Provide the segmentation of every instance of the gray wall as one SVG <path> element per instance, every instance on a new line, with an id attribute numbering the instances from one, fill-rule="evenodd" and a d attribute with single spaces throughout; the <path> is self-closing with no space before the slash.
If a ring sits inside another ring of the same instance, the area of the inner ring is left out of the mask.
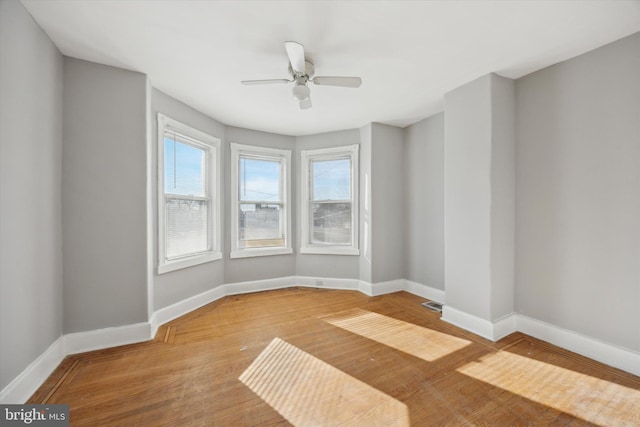
<path id="1" fill-rule="evenodd" d="M 631 36 L 583 55 L 536 72 L 517 81 L 516 218 L 516 309 L 522 314 L 640 352 L 640 132 L 640 33 Z"/>
<path id="2" fill-rule="evenodd" d="M 296 201 L 296 167 L 298 162 L 294 155 L 295 137 L 274 134 L 234 127 L 226 127 L 226 153 L 224 159 L 226 167 L 226 177 L 224 189 L 226 204 L 225 214 L 228 219 L 225 223 L 225 241 L 223 256 L 225 260 L 225 283 L 230 283 L 284 277 L 295 275 L 296 263 L 295 254 L 291 254 L 230 259 L 229 255 L 231 246 L 231 234 L 230 219 L 231 211 L 230 178 L 230 154 L 229 143 L 235 143 L 288 150 L 292 151 L 291 165 L 292 189 L 291 211 L 292 227 L 292 247 L 296 247 Z"/>
<path id="3" fill-rule="evenodd" d="M 222 260 L 210 262 L 158 275 L 156 271 L 158 263 L 158 242 L 157 214 L 154 214 L 152 231 L 153 239 L 153 309 L 157 310 L 216 287 L 224 283 L 224 264 Z M 154 213 L 157 205 L 157 158 L 158 154 L 157 131 L 157 114 L 160 113 L 224 141 L 225 128 L 222 124 L 158 90 L 153 89 L 151 93 L 151 131 L 152 167 L 151 171 L 152 193 Z M 222 188 L 226 188 L 225 172 L 226 162 L 222 162 L 223 176 Z M 223 233 L 222 238 L 223 245 L 228 236 Z M 223 143 L 223 156 L 228 151 Z M 224 224 L 225 212 L 223 212 L 222 224 Z"/>
<path id="4" fill-rule="evenodd" d="M 61 171 L 62 134 L 63 60 L 57 49 L 19 2 L 12 0 L 1 0 L 0 6 L 0 267 L 0 391 L 62 335 L 63 304 L 62 296 Z"/>
<path id="5" fill-rule="evenodd" d="M 490 270 L 491 274 L 490 307 L 492 321 L 513 313 L 514 309 L 514 285 L 515 275 L 514 271 L 515 255 L 515 81 L 492 73 L 490 77 L 491 87 L 491 124 L 492 132 L 491 155 L 491 244 L 491 259 Z"/>
<path id="6" fill-rule="evenodd" d="M 437 289 L 444 290 L 444 113 L 440 113 L 405 128 L 404 143 L 404 235 L 405 249 L 404 278 Z"/>
<path id="7" fill-rule="evenodd" d="M 372 283 L 372 272 L 373 268 L 372 261 L 371 220 L 372 211 L 371 168 L 372 146 L 372 124 L 370 123 L 359 129 L 360 139 L 360 147 L 359 151 L 360 159 L 359 168 L 360 178 L 359 205 L 360 203 L 359 244 L 360 251 L 359 262 L 359 279 L 371 283 Z"/>
<path id="8" fill-rule="evenodd" d="M 372 213 L 372 282 L 375 283 L 404 278 L 404 265 L 405 261 L 404 250 L 404 180 L 403 129 L 382 124 L 372 123 L 371 183 Z"/>
<path id="9" fill-rule="evenodd" d="M 64 255 L 64 332 L 69 333 L 137 323 L 147 321 L 147 254 L 146 231 L 147 205 L 146 172 L 147 116 L 146 103 L 147 79 L 142 74 L 70 58 L 64 58 L 64 92 L 62 172 L 62 204 Z"/>
<path id="10" fill-rule="evenodd" d="M 492 73 L 477 79 L 446 94 L 445 99 L 445 283 L 447 305 L 486 320 L 493 321 L 513 313 L 514 307 L 515 170 L 515 85 L 513 80 Z"/>
<path id="11" fill-rule="evenodd" d="M 297 253 L 296 258 L 296 275 L 338 278 L 359 278 L 360 270 L 359 256 L 303 254 Z M 296 137 L 296 148 L 291 161 L 299 166 L 301 150 L 305 150 L 360 144 L 360 130 L 355 129 L 305 136 Z M 296 232 L 297 238 L 295 247 L 300 248 L 300 220 L 296 219 Z M 297 168 L 294 182 L 300 182 L 300 168 Z M 300 191 L 299 186 L 295 186 L 296 200 L 300 200 Z M 360 173 L 361 189 L 363 178 L 363 173 L 361 168 Z"/>
<path id="12" fill-rule="evenodd" d="M 445 187 L 445 256 L 445 288 L 447 305 L 480 318 L 490 319 L 490 306 L 489 302 L 491 282 L 490 260 L 491 256 L 490 246 L 491 196 L 491 120 L 490 75 L 486 75 L 445 94 L 445 140 L 444 155 Z"/>
<path id="13" fill-rule="evenodd" d="M 514 164 L 515 160 L 514 121 L 515 86 L 512 80 L 493 74 L 489 74 L 445 94 L 445 276 L 446 304 L 454 308 L 492 322 L 514 311 Z"/>

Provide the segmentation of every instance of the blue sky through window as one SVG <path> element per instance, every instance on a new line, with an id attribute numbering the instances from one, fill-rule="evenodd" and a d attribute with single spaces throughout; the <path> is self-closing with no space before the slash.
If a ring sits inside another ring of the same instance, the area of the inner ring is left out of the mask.
<path id="1" fill-rule="evenodd" d="M 351 188 L 350 182 L 351 176 L 351 163 L 350 159 L 336 159 L 334 160 L 326 160 L 312 161 L 311 163 L 313 182 L 313 200 L 319 201 L 326 200 L 349 200 Z"/>
<path id="2" fill-rule="evenodd" d="M 164 138 L 164 181 L 165 193 L 179 194 L 183 195 L 206 196 L 205 189 L 205 163 L 206 155 L 205 151 L 193 146 L 175 141 L 171 138 Z"/>
<path id="3" fill-rule="evenodd" d="M 281 201 L 280 190 L 280 161 L 256 159 L 241 157 L 239 166 L 240 200 L 245 201 Z"/>

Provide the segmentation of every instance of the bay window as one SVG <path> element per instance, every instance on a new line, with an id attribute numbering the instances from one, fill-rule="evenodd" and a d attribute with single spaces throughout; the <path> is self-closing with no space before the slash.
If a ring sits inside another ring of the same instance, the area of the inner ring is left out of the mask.
<path id="1" fill-rule="evenodd" d="M 158 269 L 159 274 L 215 260 L 221 258 L 219 234 L 220 208 L 218 200 L 220 140 L 158 113 L 158 252 L 159 256 Z"/>
<path id="2" fill-rule="evenodd" d="M 358 145 L 351 146 L 314 150 L 305 150 L 301 152 L 302 185 L 301 198 L 301 218 L 302 232 L 300 253 L 358 255 Z"/>
<path id="3" fill-rule="evenodd" d="M 231 228 L 232 232 L 230 257 L 234 258 L 286 254 L 293 253 L 290 238 L 290 190 L 289 175 L 291 151 L 231 143 Z"/>

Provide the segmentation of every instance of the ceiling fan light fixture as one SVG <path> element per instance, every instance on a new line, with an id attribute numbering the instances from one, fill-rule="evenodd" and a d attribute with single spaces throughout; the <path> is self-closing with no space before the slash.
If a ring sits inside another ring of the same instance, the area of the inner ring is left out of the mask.
<path id="1" fill-rule="evenodd" d="M 296 84 L 293 88 L 292 92 L 295 100 L 302 101 L 309 98 L 310 94 L 310 89 L 304 84 Z"/>

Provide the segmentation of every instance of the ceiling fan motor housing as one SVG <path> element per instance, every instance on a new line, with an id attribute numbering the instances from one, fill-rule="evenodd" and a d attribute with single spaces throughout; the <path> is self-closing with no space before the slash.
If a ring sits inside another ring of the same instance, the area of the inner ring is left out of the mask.
<path id="1" fill-rule="evenodd" d="M 302 78 L 305 82 L 311 79 L 315 72 L 315 69 L 312 61 L 305 57 L 305 74 L 296 73 L 289 62 L 288 71 L 294 79 L 298 81 Z"/>

